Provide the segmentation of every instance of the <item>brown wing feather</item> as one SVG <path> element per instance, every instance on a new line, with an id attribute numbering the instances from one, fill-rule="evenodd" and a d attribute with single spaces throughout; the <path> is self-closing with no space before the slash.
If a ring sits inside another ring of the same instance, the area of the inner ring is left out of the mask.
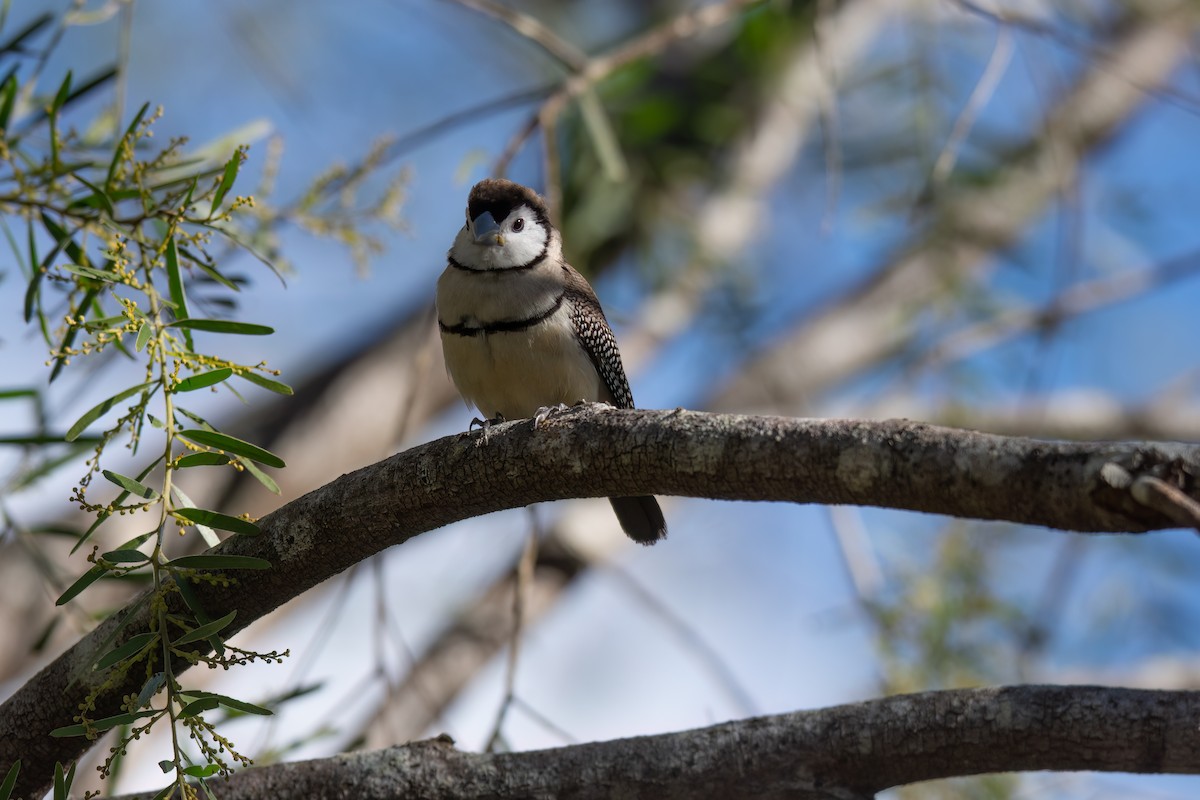
<path id="1" fill-rule="evenodd" d="M 586 353 L 596 369 L 618 408 L 634 408 L 634 403 L 615 337 L 593 290 L 584 277 L 564 261 L 563 268 L 566 280 L 566 297 L 570 304 L 572 324 Z"/>

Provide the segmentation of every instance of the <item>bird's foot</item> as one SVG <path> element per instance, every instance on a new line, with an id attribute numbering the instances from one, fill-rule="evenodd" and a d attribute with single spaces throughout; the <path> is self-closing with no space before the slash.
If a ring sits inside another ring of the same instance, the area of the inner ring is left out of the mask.
<path id="1" fill-rule="evenodd" d="M 536 411 L 533 417 L 533 426 L 536 431 L 551 415 L 568 410 L 568 407 L 564 403 L 560 403 L 554 406 L 543 406 Z"/>
<path id="2" fill-rule="evenodd" d="M 490 419 L 477 417 L 472 419 L 468 428 L 468 434 L 472 431 L 477 424 L 481 428 L 482 434 L 479 444 L 486 445 L 490 437 L 492 426 L 506 421 L 502 414 L 497 413 L 495 417 Z"/>

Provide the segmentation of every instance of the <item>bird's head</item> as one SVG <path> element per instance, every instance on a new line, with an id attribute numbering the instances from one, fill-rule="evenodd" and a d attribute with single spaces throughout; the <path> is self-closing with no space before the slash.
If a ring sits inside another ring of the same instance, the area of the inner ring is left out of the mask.
<path id="1" fill-rule="evenodd" d="M 468 200 L 465 225 L 456 238 L 450 253 L 452 259 L 467 270 L 498 271 L 532 265 L 548 254 L 555 231 L 549 221 L 545 204 L 535 192 L 519 184 L 504 179 L 486 179 L 473 187 Z"/>

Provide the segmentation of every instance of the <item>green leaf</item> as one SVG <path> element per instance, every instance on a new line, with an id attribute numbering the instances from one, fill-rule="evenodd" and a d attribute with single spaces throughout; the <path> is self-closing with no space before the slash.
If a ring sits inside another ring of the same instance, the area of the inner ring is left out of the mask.
<path id="1" fill-rule="evenodd" d="M 91 424 L 109 411 L 118 403 L 156 384 L 152 382 L 148 382 L 130 388 L 113 396 L 98 404 L 83 415 L 69 428 L 65 438 L 68 442 L 73 441 Z"/>
<path id="2" fill-rule="evenodd" d="M 182 772 L 189 777 L 202 778 L 210 777 L 218 773 L 221 770 L 219 765 L 210 763 L 205 765 L 194 765 L 186 767 Z"/>
<path id="3" fill-rule="evenodd" d="M 74 546 L 70 552 L 72 556 L 112 514 L 101 511 L 97 518 Z M 155 459 L 137 476 L 136 480 L 141 481 L 163 460 L 163 455 Z M 137 548 L 155 531 L 151 531 L 136 538 L 125 544 L 122 548 Z M 112 506 L 118 506 L 126 500 L 130 494 L 126 491 L 122 491 L 113 501 Z"/>
<path id="4" fill-rule="evenodd" d="M 10 74 L 0 89 L 0 130 L 8 131 L 17 93 L 17 83 L 16 76 Z"/>
<path id="5" fill-rule="evenodd" d="M 178 718 L 184 719 L 196 716 L 205 712 L 217 708 L 220 703 L 214 698 L 206 698 L 208 697 L 195 700 L 187 704 L 178 714 Z"/>
<path id="6" fill-rule="evenodd" d="M 61 606 L 73 599 L 85 589 L 105 574 L 107 570 L 103 565 L 96 565 L 87 571 L 60 595 L 56 602 L 56 606 Z"/>
<path id="7" fill-rule="evenodd" d="M 18 758 L 11 766 L 4 780 L 0 785 L 0 800 L 10 800 L 13 793 L 18 775 L 20 771 L 21 763 Z"/>
<path id="8" fill-rule="evenodd" d="M 197 621 L 203 624 L 208 624 L 212 619 L 206 612 L 195 593 L 190 580 L 182 579 L 175 583 L 184 602 L 194 615 Z M 208 641 L 214 652 L 219 656 L 223 656 L 225 652 L 224 644 L 219 636 L 213 636 Z"/>
<path id="9" fill-rule="evenodd" d="M 210 217 L 215 216 L 224 198 L 234 183 L 244 156 L 242 149 L 238 148 L 226 163 L 221 179 L 214 193 L 211 203 Z"/>
<path id="10" fill-rule="evenodd" d="M 92 190 L 92 194 L 82 197 L 71 202 L 69 208 L 84 205 L 91 207 L 103 208 L 111 218 L 116 214 L 111 200 L 103 189 L 90 182 L 77 173 L 73 173 L 72 177 L 88 188 Z"/>
<path id="11" fill-rule="evenodd" d="M 169 759 L 165 759 L 158 762 L 159 767 L 164 774 L 174 771 L 176 766 L 174 761 Z"/>
<path id="12" fill-rule="evenodd" d="M 177 569 L 206 570 L 246 569 L 259 570 L 268 569 L 272 566 L 268 560 L 254 557 L 217 554 L 201 554 L 179 557 L 169 562 L 167 566 Z"/>
<path id="13" fill-rule="evenodd" d="M 261 533 L 261 529 L 256 524 L 240 518 L 213 511 L 191 507 L 189 508 L 179 508 L 174 510 L 175 516 L 182 517 L 190 522 L 246 535 L 257 535 Z"/>
<path id="14" fill-rule="evenodd" d="M 239 377 L 252 383 L 276 393 L 283 395 L 290 396 L 294 394 L 292 387 L 281 382 L 273 380 L 255 372 L 247 370 L 237 373 Z"/>
<path id="15" fill-rule="evenodd" d="M 178 469 L 198 466 L 219 465 L 229 464 L 230 458 L 226 455 L 210 452 L 202 452 L 200 453 L 195 453 L 180 457 L 175 463 L 175 468 Z"/>
<path id="16" fill-rule="evenodd" d="M 120 164 L 125 155 L 129 141 L 134 135 L 150 106 L 149 101 L 140 108 L 114 149 L 114 154 L 109 167 L 104 186 L 105 191 L 111 192 L 115 175 Z"/>
<path id="17" fill-rule="evenodd" d="M 162 713 L 153 709 L 146 709 L 131 713 L 126 713 L 91 721 L 91 729 L 101 733 L 119 725 L 130 725 L 140 719 Z M 87 729 L 82 723 L 58 728 L 51 731 L 50 736 L 58 738 L 87 735 Z"/>
<path id="18" fill-rule="evenodd" d="M 174 793 L 176 787 L 174 782 L 173 782 L 157 792 L 151 800 L 170 800 Z"/>
<path id="19" fill-rule="evenodd" d="M 143 323 L 138 332 L 135 343 L 135 350 L 139 352 L 143 350 L 153 334 L 154 330 L 154 326 L 148 321 Z"/>
<path id="20" fill-rule="evenodd" d="M 76 265 L 72 264 L 62 264 L 57 267 L 64 271 L 91 279 L 109 283 L 113 282 L 118 278 L 115 274 L 107 272 L 87 266 Z"/>
<path id="21" fill-rule="evenodd" d="M 269 335 L 274 333 L 274 329 L 268 326 L 229 320 L 222 320 L 198 318 L 175 319 L 169 326 L 186 329 L 227 334 L 256 335 Z"/>
<path id="22" fill-rule="evenodd" d="M 262 448 L 231 436 L 214 431 L 210 431 L 199 429 L 187 429 L 178 432 L 178 435 L 195 443 L 211 447 L 237 455 L 241 455 L 270 467 L 285 468 L 285 462 L 277 456 Z"/>
<path id="23" fill-rule="evenodd" d="M 182 380 L 173 387 L 172 391 L 178 393 L 196 390 L 217 384 L 227 379 L 233 372 L 232 368 L 224 367 L 193 375 Z"/>
<path id="24" fill-rule="evenodd" d="M 146 707 L 162 687 L 165 683 L 166 677 L 164 672 L 157 672 L 148 679 L 140 691 L 138 697 L 138 709 Z"/>
<path id="25" fill-rule="evenodd" d="M 68 800 L 68 786 L 62 764 L 60 762 L 56 762 L 54 770 L 53 781 L 53 800 Z"/>
<path id="26" fill-rule="evenodd" d="M 173 236 L 168 241 L 165 254 L 165 259 L 170 297 L 175 305 L 176 316 L 180 318 L 187 318 L 189 314 L 184 286 L 180 267 L 176 240 Z M 183 334 L 188 351 L 195 350 L 189 329 L 184 329 Z"/>
<path id="27" fill-rule="evenodd" d="M 110 651 L 96 661 L 94 670 L 102 670 L 127 659 L 139 653 L 158 639 L 158 633 L 145 633 L 135 635 L 123 644 Z"/>
<path id="28" fill-rule="evenodd" d="M 264 472 L 251 460 L 238 456 L 237 461 L 254 477 L 266 488 L 273 493 L 279 495 L 281 492 L 279 485 L 268 475 Z"/>
<path id="29" fill-rule="evenodd" d="M 274 715 L 273 711 L 263 707 L 223 695 L 205 691 L 193 690 L 185 690 L 180 693 L 189 696 L 217 699 L 219 704 L 230 709 L 245 713 L 259 715 Z"/>
<path id="30" fill-rule="evenodd" d="M 237 614 L 236 609 L 225 616 L 217 620 L 201 625 L 171 643 L 176 646 L 187 644 L 214 636 L 231 623 Z"/>
<path id="31" fill-rule="evenodd" d="M 100 557 L 107 562 L 117 564 L 140 563 L 149 562 L 149 557 L 140 551 L 132 549 L 119 549 L 104 553 Z"/>
<path id="32" fill-rule="evenodd" d="M 178 482 L 172 484 L 171 490 L 176 501 L 174 510 L 180 508 L 193 509 L 197 507 L 194 501 L 183 491 Z M 198 532 L 210 548 L 220 544 L 220 539 L 212 528 L 200 523 L 193 523 L 197 529 Z"/>
<path id="33" fill-rule="evenodd" d="M 129 493 L 150 501 L 157 500 L 160 496 L 155 490 L 134 479 L 106 469 L 104 469 L 101 474 L 111 482 L 123 488 Z"/>

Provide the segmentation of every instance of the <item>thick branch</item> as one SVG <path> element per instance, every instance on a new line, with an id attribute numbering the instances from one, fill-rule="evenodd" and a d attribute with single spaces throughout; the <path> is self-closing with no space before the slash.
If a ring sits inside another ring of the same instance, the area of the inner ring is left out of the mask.
<path id="1" fill-rule="evenodd" d="M 1200 446 L 1183 444 L 1061 443 L 995 436 L 904 421 L 813 420 L 668 411 L 631 411 L 595 404 L 552 416 L 538 431 L 526 420 L 493 427 L 488 445 L 478 434 L 462 434 L 427 443 L 342 477 L 261 519 L 262 536 L 233 538 L 219 547 L 220 552 L 263 557 L 275 566 L 266 572 L 241 573 L 233 586 L 195 585 L 195 592 L 212 618 L 238 611 L 229 636 L 318 583 L 381 550 L 453 521 L 542 501 L 589 496 L 622 496 L 649 493 L 727 499 L 870 505 L 1087 531 L 1145 531 L 1178 524 L 1156 506 L 1140 504 L 1131 489 L 1143 477 L 1157 478 L 1194 500 L 1200 499 Z M 134 603 L 130 612 L 116 614 L 35 676 L 0 707 L 0 774 L 18 757 L 24 763 L 18 797 L 42 787 L 56 760 L 67 762 L 87 749 L 83 739 L 49 739 L 49 730 L 72 722 L 82 698 L 104 678 L 91 670 L 100 648 L 123 618 L 133 615 L 115 643 L 147 630 L 145 605 Z M 94 717 L 117 713 L 122 697 L 142 688 L 137 674 L 98 689 Z"/>
<path id="2" fill-rule="evenodd" d="M 521 753 L 473 754 L 455 750 L 448 740 L 434 740 L 381 750 L 247 770 L 213 786 L 222 800 L 283 796 L 314 798 L 375 798 L 420 797 L 432 800 L 485 797 L 656 798 L 726 797 L 864 799 L 885 788 L 931 779 L 997 772 L 1042 770 L 1200 773 L 1200 693 L 1065 686 L 1016 686 L 903 695 L 825 709 L 731 722 L 696 730 Z"/>

